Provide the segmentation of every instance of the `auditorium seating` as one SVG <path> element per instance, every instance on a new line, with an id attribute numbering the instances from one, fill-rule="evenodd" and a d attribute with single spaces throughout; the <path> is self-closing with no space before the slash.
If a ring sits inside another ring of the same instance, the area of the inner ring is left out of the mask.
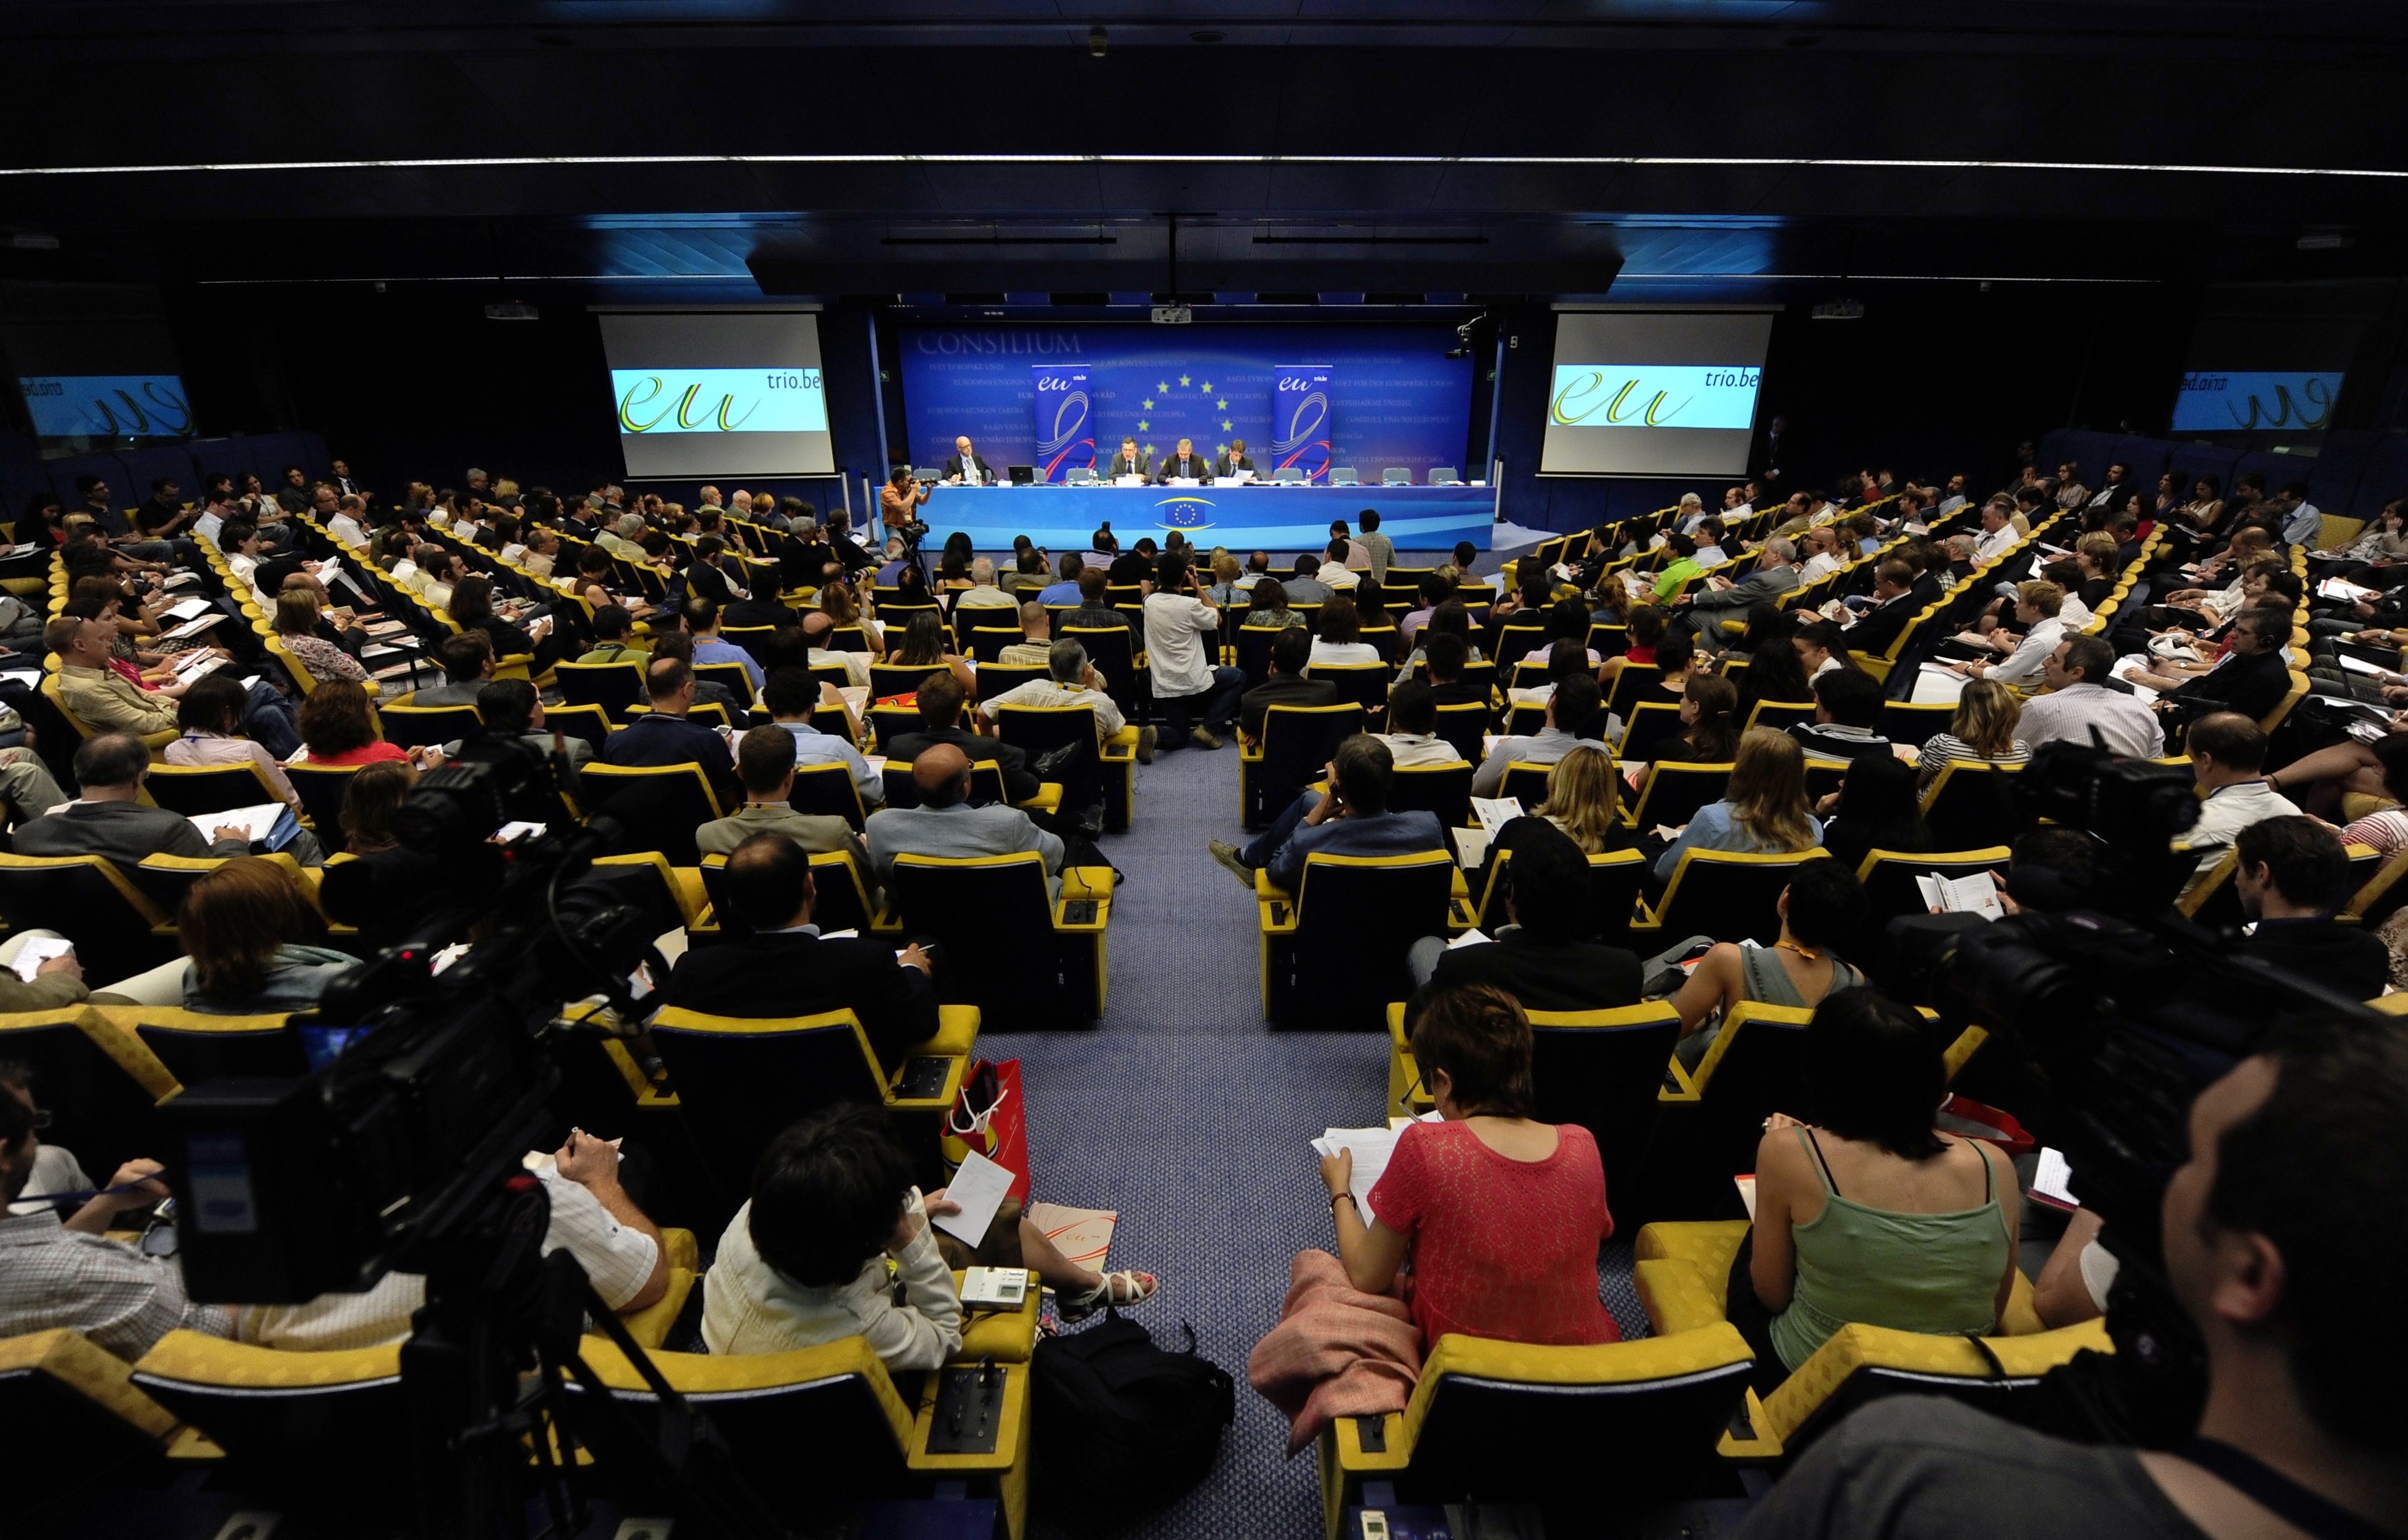
<path id="1" fill-rule="evenodd" d="M 676 866 L 695 866 L 698 861 L 693 832 L 700 825 L 723 817 L 724 811 L 701 767 L 691 763 L 656 767 L 618 766 L 595 762 L 587 764 L 580 773 L 580 802 L 587 814 L 607 813 L 626 830 L 625 849 L 661 852 Z"/>
<path id="2" fill-rule="evenodd" d="M 1632 931 L 1642 953 L 1697 933 L 1734 942 L 1745 937 L 1770 946 L 1781 930 L 1775 903 L 1796 868 L 1806 860 L 1829 858 L 1818 846 L 1797 854 L 1758 854 L 1693 849 L 1683 853 L 1657 903 L 1633 922 Z"/>
<path id="3" fill-rule="evenodd" d="M 1110 832 L 1127 828 L 1135 795 L 1135 769 L 1139 732 L 1133 726 L 1108 739 L 1101 739 L 1095 708 L 1079 705 L 1041 707 L 1009 702 L 996 712 L 997 733 L 1005 742 L 1020 747 L 1030 761 L 1067 743 L 1096 744 L 1096 754 L 1082 767 L 1094 783 L 1091 792 L 1083 781 L 1065 781 L 1059 801 L 1075 809 L 1090 806 L 1093 798 L 1099 797 L 1105 809 L 1104 827 Z"/>
<path id="4" fill-rule="evenodd" d="M 1242 824 L 1252 829 L 1270 822 L 1322 774 L 1340 742 L 1364 728 L 1363 707 L 1352 702 L 1324 707 L 1273 705 L 1267 712 L 1260 744 L 1241 747 L 1239 763 L 1239 798 Z"/>
<path id="5" fill-rule="evenodd" d="M 2103 1319 L 2052 1331 L 2043 1329 L 2032 1307 L 2030 1283 L 2019 1274 L 2004 1316 L 1993 1333 L 1978 1338 L 1896 1331 L 1860 1323 L 1847 1324 L 1766 1399 L 1748 1392 L 1743 1430 L 1735 1424 L 1719 1446 L 1727 1457 L 1754 1463 L 1793 1458 L 1851 1410 L 1889 1394 L 1941 1394 L 2012 1419 L 2036 1397 L 2042 1376 L 2081 1351 L 2114 1352 Z M 1744 1219 L 1712 1223 L 1656 1223 L 1641 1228 L 1637 1240 L 1633 1280 L 1656 1331 L 1689 1332 L 1724 1321 L 1726 1279 L 1748 1223 Z"/>
<path id="6" fill-rule="evenodd" d="M 71 1331 L 53 1330 L 0 1339 L 0 1421 L 10 1429 L 11 1459 L 24 1473 L 40 1473 L 51 1491 L 85 1481 L 139 1479 L 142 1462 L 163 1456 L 177 1427 L 177 1418 L 133 1385 L 128 1364 Z M 22 1518 L 43 1505 L 38 1494 L 26 1490 L 11 1501 Z"/>
<path id="7" fill-rule="evenodd" d="M 1103 1012 L 1107 986 L 1106 935 L 1112 901 L 1110 871 L 1065 868 L 1058 900 L 1049 897 L 1041 857 L 1033 851 L 1008 856 L 954 858 L 905 854 L 896 859 L 890 896 L 906 935 L 934 937 L 939 946 L 936 979 L 940 1000 L 977 1005 L 990 1021 L 1039 1026 L 1089 1024 Z"/>
<path id="8" fill-rule="evenodd" d="M 58 930 L 74 942 L 86 972 L 100 979 L 124 977 L 167 960 L 180 952 L 171 917 L 129 877 L 103 856 L 34 856 L 0 853 L 0 914 L 11 931 L 45 928 Z"/>
<path id="9" fill-rule="evenodd" d="M 1587 856 L 1590 871 L 1590 905 L 1581 923 L 1582 933 L 1611 945 L 1627 945 L 1635 908 L 1648 865 L 1639 850 L 1627 848 Z M 1512 851 L 1497 852 L 1486 864 L 1484 881 L 1476 900 L 1457 899 L 1454 925 L 1456 929 L 1476 928 L 1492 935 L 1498 927 L 1510 923 L 1506 899 Z"/>
<path id="10" fill-rule="evenodd" d="M 152 803 L 188 817 L 280 801 L 280 797 L 257 764 L 249 762 L 228 765 L 185 766 L 153 764 L 146 775 L 143 791 Z"/>
<path id="11" fill-rule="evenodd" d="M 1377 857 L 1311 853 L 1294 895 L 1273 885 L 1267 871 L 1256 871 L 1265 1015 L 1276 1026 L 1375 1027 L 1386 1001 L 1406 992 L 1405 955 L 1414 939 L 1448 933 L 1450 900 L 1461 895 L 1463 877 L 1448 852 L 1435 849 L 1427 853 Z"/>
<path id="12" fill-rule="evenodd" d="M 1964 850 L 2011 842 L 2027 822 L 2014 802 L 2007 778 L 2020 773 L 2021 766 L 1952 759 L 1923 793 L 1922 811 L 1932 842 L 1941 849 Z"/>

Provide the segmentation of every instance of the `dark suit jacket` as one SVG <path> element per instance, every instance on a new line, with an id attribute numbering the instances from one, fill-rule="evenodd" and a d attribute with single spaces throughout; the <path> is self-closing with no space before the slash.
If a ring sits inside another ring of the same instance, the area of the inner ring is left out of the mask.
<path id="1" fill-rule="evenodd" d="M 744 799 L 726 743 L 716 731 L 683 718 L 656 712 L 639 714 L 626 728 L 610 733 L 598 758 L 605 764 L 637 767 L 654 767 L 691 763 L 701 765 L 724 809 L 740 805 Z"/>
<path id="2" fill-rule="evenodd" d="M 2381 993 L 2389 977 L 2388 951 L 2378 937 L 2363 928 L 2340 925 L 2329 918 L 2260 920 L 2253 935 L 2240 943 L 2240 954 L 2323 984 L 2355 999 L 2370 1000 Z"/>
<path id="3" fill-rule="evenodd" d="M 1255 471 L 1257 468 L 1251 455 L 1237 455 L 1233 464 L 1231 455 L 1225 453 L 1215 458 L 1213 465 L 1213 474 L 1217 477 L 1226 477 L 1240 471 Z"/>
<path id="4" fill-rule="evenodd" d="M 1459 680 L 1441 684 L 1432 684 L 1434 703 L 1440 706 L 1472 703 L 1490 704 L 1490 691 L 1487 687 Z"/>
<path id="5" fill-rule="evenodd" d="M 1273 673 L 1263 684 L 1247 690 L 1241 697 L 1240 717 L 1240 729 L 1250 740 L 1259 740 L 1264 730 L 1268 710 L 1271 705 L 1326 706 L 1340 703 L 1336 684 L 1330 681 Z"/>
<path id="6" fill-rule="evenodd" d="M 1099 477 L 1109 480 L 1124 475 L 1149 476 L 1149 470 L 1141 454 L 1125 456 L 1117 453 L 1096 471 Z"/>
<path id="7" fill-rule="evenodd" d="M 1153 577 L 1154 569 L 1153 561 L 1134 552 L 1118 554 L 1108 569 L 1108 578 L 1111 584 L 1117 586 L 1134 585 Z"/>
<path id="8" fill-rule="evenodd" d="M 940 475 L 947 480 L 962 475 L 964 467 L 961 455 L 956 454 L 947 458 L 940 468 Z M 991 468 L 983 457 L 973 453 L 971 458 L 982 481 L 991 482 L 996 479 Z"/>
<path id="9" fill-rule="evenodd" d="M 1041 783 L 1026 767 L 1026 756 L 1021 748 L 994 738 L 981 737 L 957 727 L 940 731 L 921 731 L 896 735 L 887 752 L 889 761 L 908 766 L 930 747 L 947 743 L 957 746 L 975 763 L 994 761 L 1001 770 L 1007 796 L 1016 804 L 1036 796 Z"/>
<path id="10" fill-rule="evenodd" d="M 1911 591 L 1866 612 L 1845 634 L 1847 644 L 1851 650 L 1876 655 L 1885 653 L 1926 602 Z"/>
<path id="11" fill-rule="evenodd" d="M 1183 473 L 1199 479 L 1210 476 L 1212 472 L 1211 461 L 1199 453 L 1191 456 L 1188 463 L 1190 468 Z M 1162 460 L 1155 478 L 1159 482 L 1165 482 L 1182 474 L 1177 456 L 1172 453 Z"/>
<path id="12" fill-rule="evenodd" d="M 799 618 L 793 610 L 772 598 L 737 599 L 724 608 L 722 615 L 723 625 L 738 627 L 782 626 L 799 624 Z"/>
<path id="13" fill-rule="evenodd" d="M 126 802 L 75 802 L 57 813 L 35 817 L 20 825 L 13 835 L 15 854 L 40 856 L 102 856 L 172 914 L 177 895 L 176 885 L 147 876 L 139 871 L 140 861 L 150 855 L 229 858 L 249 854 L 248 842 L 236 838 L 211 844 L 190 819 L 162 808 Z"/>
<path id="14" fill-rule="evenodd" d="M 928 978 L 917 969 L 897 965 L 891 946 L 883 940 L 819 937 L 795 933 L 753 935 L 688 951 L 675 966 L 664 994 L 667 1004 L 709 1014 L 744 1018 L 785 1018 L 850 1008 L 857 1015 L 882 1070 L 891 1072 L 901 1064 L 904 1049 L 935 1034 L 939 1024 L 937 997 Z"/>
<path id="15" fill-rule="evenodd" d="M 1519 928 L 1507 929 L 1491 943 L 1456 948 L 1444 953 L 1428 985 L 1416 991 L 1408 1003 L 1407 1021 L 1410 1026 L 1435 992 L 1453 987 L 1491 984 L 1514 997 L 1526 1011 L 1588 1011 L 1637 1004 L 1641 997 L 1642 973 L 1640 959 L 1630 950 L 1592 943 L 1541 943 Z"/>
<path id="16" fill-rule="evenodd" d="M 2229 709 L 2254 719 L 2262 718 L 2278 704 L 2290 686 L 2286 648 L 2235 659 L 2210 673 L 2191 680 L 2161 698 L 2187 707 L 2214 703 L 2213 709 Z"/>

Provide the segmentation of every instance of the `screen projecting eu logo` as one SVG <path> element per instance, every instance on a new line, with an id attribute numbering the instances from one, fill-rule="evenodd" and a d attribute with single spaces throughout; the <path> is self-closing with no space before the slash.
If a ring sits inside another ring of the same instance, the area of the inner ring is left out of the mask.
<path id="1" fill-rule="evenodd" d="M 1742 367 L 1556 365 L 1548 410 L 1550 425 L 1567 427 L 1660 427 L 1746 430 L 1752 428 L 1760 370 Z"/>
<path id="2" fill-rule="evenodd" d="M 1213 527 L 1213 501 L 1199 497 L 1179 496 L 1163 499 L 1157 503 L 1157 527 L 1190 534 Z"/>
<path id="3" fill-rule="evenodd" d="M 612 379 L 622 433 L 631 435 L 712 432 L 825 432 L 828 426 L 820 368 L 791 367 L 663 370 L 613 369 Z"/>

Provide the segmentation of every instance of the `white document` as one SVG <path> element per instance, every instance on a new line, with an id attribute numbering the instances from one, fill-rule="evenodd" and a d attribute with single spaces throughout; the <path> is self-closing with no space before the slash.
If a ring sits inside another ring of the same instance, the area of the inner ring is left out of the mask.
<path id="1" fill-rule="evenodd" d="M 2384 675 L 2392 671 L 2366 660 L 2349 655 L 2338 655 L 2340 663 L 2344 669 L 2371 675 Z"/>
<path id="2" fill-rule="evenodd" d="M 1468 869 L 1484 865 L 1489 842 L 1487 833 L 1481 828 L 1457 828 L 1450 830 L 1457 848 L 1459 864 Z"/>
<path id="3" fill-rule="evenodd" d="M 2039 1153 L 2036 1172 L 2029 1190 L 2034 1197 L 2050 1201 L 2059 1206 L 2071 1208 L 2079 1206 L 2079 1201 L 2071 1188 L 2071 1167 L 2064 1155 L 2055 1148 L 2042 1146 Z"/>
<path id="4" fill-rule="evenodd" d="M 204 613 L 209 612 L 212 607 L 207 599 L 195 597 L 183 600 L 168 608 L 165 612 L 166 616 L 179 620 L 189 620 Z"/>
<path id="5" fill-rule="evenodd" d="M 1470 807 L 1487 838 L 1492 840 L 1505 824 L 1524 814 L 1518 798 L 1498 799 L 1470 798 Z"/>
<path id="6" fill-rule="evenodd" d="M 869 701 L 869 687 L 866 685 L 838 686 L 838 694 L 856 714 L 867 710 Z"/>
<path id="7" fill-rule="evenodd" d="M 1144 477 L 1132 473 L 1116 476 L 1112 482 L 1113 485 L 1125 487 L 1145 485 Z"/>
<path id="8" fill-rule="evenodd" d="M 932 1216 L 932 1223 L 974 1247 L 982 1245 L 996 1213 L 1016 1174 L 972 1149 L 946 1189 L 945 1197 L 961 1207 L 959 1214 Z"/>
<path id="9" fill-rule="evenodd" d="M 191 815 L 189 819 L 206 839 L 213 839 L 216 829 L 226 827 L 236 827 L 244 829 L 246 839 L 253 842 L 265 840 L 280 815 L 287 811 L 283 803 L 278 802 L 207 813 Z"/>
<path id="10" fill-rule="evenodd" d="M 162 634 L 161 641 L 176 641 L 196 635 L 226 618 L 222 612 L 207 614 L 190 621 Z"/>
<path id="11" fill-rule="evenodd" d="M 2336 577 L 2320 582 L 2316 591 L 2319 597 L 2354 601 L 2372 599 L 2379 597 L 2380 591 Z"/>
<path id="12" fill-rule="evenodd" d="M 1326 1128 L 1324 1137 L 1312 1141 L 1312 1147 L 1318 1156 L 1328 1157 L 1346 1149 L 1354 1154 L 1350 1188 L 1362 1219 L 1368 1227 L 1375 1219 L 1368 1197 L 1387 1166 L 1398 1133 L 1392 1128 L 1368 1128 L 1347 1129 Z"/>
<path id="13" fill-rule="evenodd" d="M 1476 928 L 1465 932 L 1448 942 L 1446 949 L 1453 950 L 1468 946 L 1491 943 L 1493 939 Z"/>
<path id="14" fill-rule="evenodd" d="M 864 762 L 874 775 L 882 775 L 887 763 L 886 756 L 876 755 L 863 755 Z"/>
<path id="15" fill-rule="evenodd" d="M 1968 679 L 1933 663 L 1927 662 L 1920 667 L 1910 699 L 1916 703 L 1952 702 L 1959 698 Z"/>
<path id="16" fill-rule="evenodd" d="M 1756 1178 L 1753 1173 L 1735 1175 L 1734 1181 L 1751 1223 L 1755 1219 L 1756 1212 Z"/>
<path id="17" fill-rule="evenodd" d="M 1973 914 L 1993 921 L 2006 916 L 1997 887 L 1988 871 L 1959 877 L 1943 876 L 1937 873 L 1920 874 L 1914 879 L 1928 907 L 1934 912 Z"/>
<path id="18" fill-rule="evenodd" d="M 2131 686 L 2133 694 L 2144 702 L 2154 701 L 2161 692 L 2155 686 L 2139 682 L 2136 677 L 2144 674 L 2146 669 L 2146 659 L 2139 655 L 2131 655 L 2121 660 L 2111 671 L 2111 677 L 2123 681 Z"/>
<path id="19" fill-rule="evenodd" d="M 226 660 L 212 654 L 196 651 L 181 655 L 192 660 L 188 663 L 178 663 L 175 668 L 180 681 L 191 681 L 201 677 L 222 666 Z"/>
<path id="20" fill-rule="evenodd" d="M 74 953 L 74 943 L 66 938 L 36 938 L 28 940 L 21 948 L 11 966 L 21 979 L 29 984 L 34 982 L 41 966 L 52 957 Z"/>
<path id="21" fill-rule="evenodd" d="M 38 689 L 42 677 L 38 670 L 10 670 L 6 672 L 0 672 L 0 678 L 14 682 L 29 689 Z"/>

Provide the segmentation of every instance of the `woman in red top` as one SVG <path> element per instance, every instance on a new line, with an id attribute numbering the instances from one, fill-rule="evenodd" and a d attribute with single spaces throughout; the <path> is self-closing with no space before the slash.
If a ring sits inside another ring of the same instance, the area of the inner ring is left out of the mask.
<path id="1" fill-rule="evenodd" d="M 380 739 L 365 690 L 359 684 L 342 679 L 319 683 L 302 701 L 295 723 L 308 752 L 307 764 L 346 766 L 408 759 L 417 763 L 423 756 Z"/>
<path id="2" fill-rule="evenodd" d="M 1492 986 L 1448 990 L 1432 999 L 1414 1024 L 1412 1043 L 1442 1122 L 1414 1124 L 1400 1136 L 1363 1216 L 1350 1194 L 1352 1152 L 1323 1159 L 1322 1169 L 1335 1217 L 1340 1257 L 1353 1288 L 1369 1294 L 1389 1293 L 1406 1266 L 1403 1295 L 1428 1346 L 1449 1332 L 1532 1344 L 1574 1345 L 1619 1341 L 1618 1326 L 1600 1303 L 1596 1255 L 1612 1231 L 1600 1158 L 1591 1133 L 1577 1125 L 1551 1126 L 1532 1119 L 1531 1029 L 1516 1000 Z"/>

